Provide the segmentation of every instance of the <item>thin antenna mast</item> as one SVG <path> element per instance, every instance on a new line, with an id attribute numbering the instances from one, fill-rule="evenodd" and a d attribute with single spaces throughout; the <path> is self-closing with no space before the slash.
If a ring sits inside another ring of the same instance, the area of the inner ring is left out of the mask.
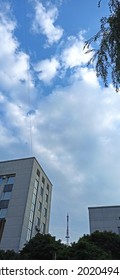
<path id="1" fill-rule="evenodd" d="M 66 245 L 69 246 L 69 237 L 70 239 L 69 232 L 69 214 L 67 214 L 67 224 L 66 237 Z"/>

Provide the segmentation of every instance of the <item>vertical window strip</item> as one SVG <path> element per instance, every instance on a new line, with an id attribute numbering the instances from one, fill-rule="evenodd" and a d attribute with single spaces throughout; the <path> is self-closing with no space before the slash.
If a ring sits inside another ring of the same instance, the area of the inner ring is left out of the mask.
<path id="1" fill-rule="evenodd" d="M 29 228 L 28 227 L 27 234 L 26 240 L 29 241 L 31 238 L 33 226 L 34 216 L 35 212 L 35 208 L 37 197 L 38 187 L 39 183 L 38 180 L 35 179 L 35 181 L 33 191 L 32 201 L 31 208 L 30 212 L 29 221 L 30 222 L 32 223 L 31 229 Z M 28 224 L 29 227 L 29 222 Z"/>

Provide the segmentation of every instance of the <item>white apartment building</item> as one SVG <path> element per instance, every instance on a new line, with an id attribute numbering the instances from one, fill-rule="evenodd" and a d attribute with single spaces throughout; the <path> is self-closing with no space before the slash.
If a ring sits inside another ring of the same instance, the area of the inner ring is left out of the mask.
<path id="1" fill-rule="evenodd" d="M 7 250 L 13 250 L 17 252 L 24 247 L 27 242 L 39 232 L 46 235 L 49 231 L 50 211 L 51 204 L 52 184 L 38 162 L 34 156 L 30 158 L 26 158 L 6 161 L 0 163 L 0 249 Z"/>
<path id="2" fill-rule="evenodd" d="M 116 233 L 116 234 L 120 234 L 120 206 L 102 206 L 100 207 L 90 207 L 88 208 L 89 212 L 89 217 L 90 233 L 92 233 L 96 231 L 100 231 L 101 232 L 106 231 L 111 232 L 109 231 Z"/>

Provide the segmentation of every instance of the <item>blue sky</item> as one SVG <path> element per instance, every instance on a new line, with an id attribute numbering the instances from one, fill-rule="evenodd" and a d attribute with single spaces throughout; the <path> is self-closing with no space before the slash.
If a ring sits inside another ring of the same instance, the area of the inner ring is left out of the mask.
<path id="1" fill-rule="evenodd" d="M 50 229 L 50 233 L 64 241 L 66 233 L 66 214 L 70 214 L 70 240 L 74 241 L 84 234 L 89 234 L 88 206 L 115 205 L 119 204 L 120 188 L 119 189 L 120 175 L 120 95 L 115 92 L 110 80 L 109 88 L 105 88 L 95 75 L 94 64 L 87 68 L 87 63 L 92 54 L 85 54 L 83 47 L 86 39 L 95 34 L 99 28 L 99 19 L 109 13 L 103 1 L 99 10 L 97 6 L 97 0 L 64 0 L 44 1 L 36 0 L 4 1 L 0 0 L 0 132 L 0 161 L 5 160 L 33 156 L 37 158 L 53 184 L 53 190 Z"/>

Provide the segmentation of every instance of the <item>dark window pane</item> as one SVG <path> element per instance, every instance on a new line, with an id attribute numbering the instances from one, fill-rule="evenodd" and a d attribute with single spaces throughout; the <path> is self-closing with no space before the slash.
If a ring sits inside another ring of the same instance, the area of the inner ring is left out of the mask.
<path id="1" fill-rule="evenodd" d="M 0 241 L 1 241 L 2 236 L 5 224 L 5 220 L 6 222 L 5 218 L 1 218 L 0 221 Z"/>
<path id="2" fill-rule="evenodd" d="M 2 183 L 3 179 L 4 178 L 0 177 L 0 186 Z"/>
<path id="3" fill-rule="evenodd" d="M 47 217 L 47 209 L 45 207 L 44 212 L 44 216 Z"/>
<path id="4" fill-rule="evenodd" d="M 3 209 L 8 208 L 9 200 L 1 200 L 0 203 L 0 209 Z"/>
<path id="5" fill-rule="evenodd" d="M 42 182 L 44 185 L 45 181 L 45 178 L 43 176 L 42 178 Z"/>
<path id="6" fill-rule="evenodd" d="M 13 184 L 8 184 L 10 185 L 5 185 L 3 191 L 6 192 L 11 192 L 13 187 Z"/>
<path id="7" fill-rule="evenodd" d="M 37 174 L 39 178 L 40 176 L 40 172 L 37 168 Z"/>
<path id="8" fill-rule="evenodd" d="M 38 205 L 38 210 L 41 211 L 42 209 L 42 203 L 40 201 Z"/>
<path id="9" fill-rule="evenodd" d="M 37 226 L 40 227 L 40 219 L 41 218 L 37 217 Z"/>
<path id="10" fill-rule="evenodd" d="M 46 227 L 44 223 L 43 224 L 43 234 L 45 234 L 45 231 Z"/>
<path id="11" fill-rule="evenodd" d="M 41 196 L 43 196 L 43 188 L 41 186 Z"/>
<path id="12" fill-rule="evenodd" d="M 46 202 L 48 202 L 48 194 L 46 194 Z"/>

